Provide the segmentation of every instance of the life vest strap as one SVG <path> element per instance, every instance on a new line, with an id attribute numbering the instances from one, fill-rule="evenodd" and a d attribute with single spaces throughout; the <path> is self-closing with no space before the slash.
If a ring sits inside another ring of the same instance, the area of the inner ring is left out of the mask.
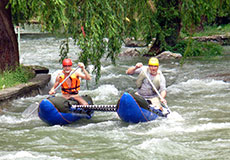
<path id="1" fill-rule="evenodd" d="M 79 88 L 81 86 L 77 86 L 73 88 L 62 88 L 63 91 L 75 89 Z"/>
<path id="2" fill-rule="evenodd" d="M 70 88 L 62 88 L 62 91 L 66 92 L 70 94 L 78 94 L 78 93 L 77 89 L 76 91 L 71 91 L 71 90 L 79 88 L 81 86 L 76 86 L 78 87 Z"/>

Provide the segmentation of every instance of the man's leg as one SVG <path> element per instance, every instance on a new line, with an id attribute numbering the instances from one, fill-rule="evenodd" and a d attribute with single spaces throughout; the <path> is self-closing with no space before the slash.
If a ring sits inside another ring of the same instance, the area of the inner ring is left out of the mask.
<path id="1" fill-rule="evenodd" d="M 79 102 L 80 105 L 88 105 L 88 104 L 82 97 L 78 95 L 73 95 L 75 96 L 70 96 L 72 97 Z"/>
<path id="2" fill-rule="evenodd" d="M 153 97 L 155 98 L 147 99 L 151 101 L 152 105 L 153 106 L 157 109 L 162 109 L 161 103 L 158 97 Z"/>

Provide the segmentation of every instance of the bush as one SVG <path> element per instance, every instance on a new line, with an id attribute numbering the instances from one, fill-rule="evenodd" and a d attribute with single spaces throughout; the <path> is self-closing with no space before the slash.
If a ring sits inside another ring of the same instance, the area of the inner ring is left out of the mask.
<path id="1" fill-rule="evenodd" d="M 221 55 L 223 49 L 222 46 L 216 43 L 210 42 L 199 42 L 195 40 L 182 40 L 174 46 L 173 47 L 169 46 L 167 46 L 167 50 L 175 52 L 180 53 L 185 57 L 198 56 L 204 56 L 208 57 Z"/>

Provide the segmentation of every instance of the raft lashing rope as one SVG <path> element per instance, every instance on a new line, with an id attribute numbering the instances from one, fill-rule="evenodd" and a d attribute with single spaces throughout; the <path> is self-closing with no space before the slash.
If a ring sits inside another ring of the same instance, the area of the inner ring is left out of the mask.
<path id="1" fill-rule="evenodd" d="M 72 108 L 79 108 L 84 109 L 97 111 L 112 112 L 116 112 L 117 108 L 117 106 L 115 105 L 72 105 Z"/>

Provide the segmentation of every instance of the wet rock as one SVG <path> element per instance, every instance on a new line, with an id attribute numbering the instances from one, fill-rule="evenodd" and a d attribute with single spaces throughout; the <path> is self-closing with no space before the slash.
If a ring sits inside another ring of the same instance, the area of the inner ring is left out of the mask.
<path id="1" fill-rule="evenodd" d="M 206 78 L 212 78 L 216 80 L 221 80 L 225 82 L 230 82 L 230 73 L 218 73 L 220 74 L 215 74 L 207 76 Z"/>
<path id="2" fill-rule="evenodd" d="M 134 40 L 134 38 L 126 38 L 125 41 L 125 46 L 128 47 L 146 47 L 147 45 L 144 41 L 138 40 Z"/>
<path id="3" fill-rule="evenodd" d="M 29 65 L 23 65 L 32 69 L 33 69 L 36 74 L 48 74 L 49 73 L 49 69 L 45 67 L 36 65 L 32 65 L 28 66 Z"/>
<path id="4" fill-rule="evenodd" d="M 229 45 L 230 43 L 230 35 L 229 33 L 225 35 L 216 35 L 208 36 L 196 37 L 192 37 L 192 39 L 194 39 L 200 42 L 209 42 L 207 41 L 217 43 L 221 45 Z M 187 39 L 189 38 L 184 38 Z"/>
<path id="5" fill-rule="evenodd" d="M 157 59 L 181 59 L 182 57 L 182 55 L 178 53 L 173 53 L 169 51 L 165 51 L 155 57 L 159 58 Z"/>
<path id="6" fill-rule="evenodd" d="M 140 54 L 140 53 L 137 49 L 133 49 L 129 48 L 123 52 L 119 54 L 120 57 L 125 56 L 131 56 L 131 57 L 135 56 L 139 56 Z"/>

